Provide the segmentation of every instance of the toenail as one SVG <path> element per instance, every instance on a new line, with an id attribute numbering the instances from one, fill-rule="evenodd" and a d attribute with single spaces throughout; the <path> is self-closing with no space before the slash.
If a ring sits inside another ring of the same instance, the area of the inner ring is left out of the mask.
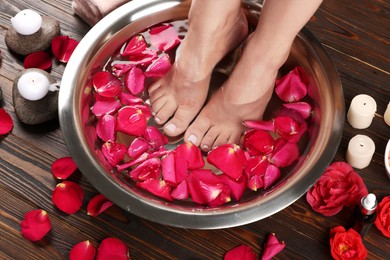
<path id="1" fill-rule="evenodd" d="M 160 123 L 162 121 L 157 117 L 155 117 L 154 120 L 156 123 Z"/>
<path id="2" fill-rule="evenodd" d="M 202 146 L 203 150 L 204 150 L 208 151 L 210 148 L 208 145 L 204 145 Z"/>
<path id="3" fill-rule="evenodd" d="M 164 127 L 164 128 L 170 132 L 172 132 L 172 133 L 176 130 L 176 126 L 173 124 L 169 124 Z"/>
<path id="4" fill-rule="evenodd" d="M 196 145 L 197 139 L 198 138 L 194 135 L 190 135 L 187 139 L 187 141 L 188 141 Z"/>

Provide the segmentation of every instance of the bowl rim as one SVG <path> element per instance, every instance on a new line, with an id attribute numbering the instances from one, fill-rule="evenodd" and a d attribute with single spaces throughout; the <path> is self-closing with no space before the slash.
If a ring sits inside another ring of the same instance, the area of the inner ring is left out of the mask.
<path id="1" fill-rule="evenodd" d="M 389 161 L 390 155 L 390 139 L 389 139 L 385 148 L 384 156 L 384 160 L 385 170 L 386 168 L 388 178 L 390 178 L 390 159 Z"/>
<path id="2" fill-rule="evenodd" d="M 310 42 L 312 50 L 322 62 L 322 70 L 326 69 L 328 83 L 332 89 L 332 99 L 328 101 L 334 104 L 334 114 L 330 115 L 330 120 L 334 123 L 329 126 L 322 127 L 319 131 L 327 133 L 328 139 L 317 145 L 322 146 L 323 152 L 316 161 L 303 166 L 307 174 L 300 176 L 295 174 L 281 187 L 276 192 L 272 191 L 260 199 L 258 198 L 252 202 L 228 208 L 194 209 L 190 211 L 175 206 L 168 202 L 162 202 L 158 200 L 143 200 L 135 193 L 130 194 L 127 188 L 117 184 L 114 177 L 107 175 L 102 165 L 94 160 L 94 155 L 88 147 L 86 140 L 82 135 L 82 131 L 78 108 L 80 99 L 75 86 L 80 77 L 78 72 L 91 62 L 91 54 L 97 46 L 102 46 L 102 42 L 107 42 L 113 34 L 117 33 L 123 28 L 118 28 L 118 21 L 126 21 L 130 23 L 134 17 L 142 17 L 146 15 L 145 10 L 153 10 L 160 13 L 171 9 L 178 8 L 185 3 L 189 4 L 190 0 L 179 1 L 175 0 L 133 0 L 116 9 L 101 20 L 82 39 L 71 57 L 65 69 L 60 89 L 59 100 L 59 112 L 60 126 L 68 149 L 80 170 L 95 187 L 100 192 L 120 207 L 136 215 L 158 223 L 177 227 L 199 229 L 211 229 L 233 227 L 251 223 L 272 215 L 293 203 L 303 195 L 314 183 L 333 159 L 341 141 L 345 118 L 345 109 L 341 82 L 335 66 L 319 41 L 306 28 L 302 29 L 298 36 L 305 41 Z M 243 1 L 248 5 L 253 1 Z M 299 189 L 294 185 L 299 184 Z"/>

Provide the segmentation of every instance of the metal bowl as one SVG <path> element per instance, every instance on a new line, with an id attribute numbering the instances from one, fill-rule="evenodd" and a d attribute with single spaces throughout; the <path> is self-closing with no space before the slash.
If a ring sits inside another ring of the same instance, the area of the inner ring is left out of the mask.
<path id="1" fill-rule="evenodd" d="M 332 160 L 340 143 L 344 122 L 345 109 L 341 84 L 336 70 L 332 62 L 316 38 L 305 27 L 299 34 L 293 44 L 288 60 L 280 70 L 286 72 L 296 65 L 302 66 L 306 72 L 310 82 L 309 93 L 313 101 L 313 114 L 309 132 L 301 149 L 301 156 L 295 164 L 284 172 L 282 177 L 269 190 L 261 192 L 246 192 L 239 202 L 232 202 L 216 208 L 203 207 L 190 202 L 168 202 L 137 188 L 134 183 L 129 182 L 118 174 L 115 174 L 102 157 L 100 150 L 95 147 L 96 136 L 88 124 L 91 95 L 91 88 L 87 83 L 92 71 L 99 70 L 111 55 L 133 35 L 163 21 L 187 19 L 190 1 L 166 0 L 133 0 L 112 12 L 91 29 L 78 45 L 66 67 L 63 77 L 59 97 L 59 114 L 62 131 L 70 153 L 81 171 L 96 188 L 115 204 L 132 213 L 146 219 L 163 224 L 184 228 L 207 229 L 232 227 L 246 224 L 263 219 L 285 208 L 302 196 L 319 177 Z M 255 26 L 261 11 L 261 4 L 255 1 L 244 1 L 242 5 L 247 14 L 249 22 Z"/>

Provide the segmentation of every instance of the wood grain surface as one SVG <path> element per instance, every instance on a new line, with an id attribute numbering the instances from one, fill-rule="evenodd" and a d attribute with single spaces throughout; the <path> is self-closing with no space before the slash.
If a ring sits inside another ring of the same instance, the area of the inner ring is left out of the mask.
<path id="1" fill-rule="evenodd" d="M 325 217 L 314 212 L 303 197 L 287 208 L 261 221 L 235 228 L 212 230 L 194 230 L 175 228 L 154 223 L 137 217 L 114 206 L 96 218 L 86 215 L 86 206 L 89 200 L 98 193 L 80 172 L 76 172 L 70 179 L 80 184 L 84 188 L 85 196 L 82 210 L 72 215 L 64 214 L 54 207 L 51 201 L 51 193 L 57 182 L 51 174 L 51 164 L 57 159 L 69 155 L 57 119 L 38 126 L 25 126 L 16 119 L 11 92 L 14 78 L 23 68 L 23 57 L 10 52 L 4 42 L 5 33 L 10 24 L 10 18 L 23 9 L 30 8 L 59 20 L 62 34 L 80 40 L 91 28 L 79 18 L 72 13 L 70 0 L 0 0 L 0 45 L 2 56 L 0 67 L 0 86 L 3 91 L 3 100 L 0 104 L 12 117 L 15 124 L 11 133 L 0 138 L 0 259 L 68 259 L 70 249 L 77 243 L 89 239 L 96 247 L 102 239 L 111 236 L 121 239 L 129 246 L 131 259 L 222 259 L 226 251 L 241 244 L 246 244 L 252 247 L 258 255 L 262 252 L 263 243 L 269 233 L 275 232 L 280 239 L 286 241 L 287 247 L 274 259 L 330 259 L 329 230 L 334 226 L 346 224 L 351 212 L 347 209 L 332 217 Z M 355 130 L 346 122 L 342 140 L 334 161 L 344 161 L 349 140 L 356 134 L 365 134 L 372 138 L 376 145 L 376 151 L 369 166 L 361 170 L 356 170 L 362 177 L 370 192 L 374 192 L 380 199 L 386 195 L 390 195 L 390 181 L 386 176 L 383 159 L 385 146 L 390 137 L 390 127 L 384 123 L 383 116 L 390 98 L 390 12 L 390 2 L 381 0 L 325 0 L 316 14 L 307 25 L 308 29 L 319 39 L 337 67 L 343 86 L 346 109 L 355 95 L 365 93 L 373 97 L 377 103 L 377 113 L 370 127 L 363 130 Z M 47 210 L 52 222 L 52 230 L 43 240 L 35 243 L 30 242 L 21 236 L 20 223 L 25 213 L 36 208 Z M 374 225 L 364 240 L 368 253 L 368 259 L 390 259 L 390 240 L 383 236 Z M 64 70 L 64 65 L 54 61 L 51 74 L 59 80 Z"/>

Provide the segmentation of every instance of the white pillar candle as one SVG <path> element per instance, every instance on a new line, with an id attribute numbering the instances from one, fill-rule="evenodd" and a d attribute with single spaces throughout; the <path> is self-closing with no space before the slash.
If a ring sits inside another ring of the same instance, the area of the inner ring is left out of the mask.
<path id="1" fill-rule="evenodd" d="M 375 144 L 372 139 L 365 135 L 355 135 L 350 141 L 348 145 L 348 147 L 346 155 L 346 159 L 349 164 L 353 167 L 358 169 L 362 169 L 366 167 L 370 164 L 372 158 L 375 151 Z"/>
<path id="2" fill-rule="evenodd" d="M 46 96 L 47 92 L 48 94 L 50 84 L 49 80 L 46 76 L 41 73 L 37 71 L 31 71 L 23 74 L 19 79 L 17 83 L 17 87 L 19 92 L 22 97 L 26 99 L 31 101 L 35 101 L 41 99 Z"/>
<path id="3" fill-rule="evenodd" d="M 389 103 L 386 110 L 384 114 L 384 120 L 387 125 L 390 126 L 390 101 Z"/>
<path id="4" fill-rule="evenodd" d="M 376 111 L 377 107 L 375 100 L 370 96 L 365 94 L 361 94 L 354 97 L 352 101 L 347 115 L 347 119 L 351 126 L 357 129 L 363 129 L 369 127 L 372 121 Z"/>
<path id="5" fill-rule="evenodd" d="M 42 17 L 38 13 L 34 11 L 29 9 L 25 9 L 16 14 L 13 18 L 11 18 L 12 27 L 14 28 L 16 32 L 22 35 L 30 35 L 35 33 L 41 28 L 42 24 Z"/>

